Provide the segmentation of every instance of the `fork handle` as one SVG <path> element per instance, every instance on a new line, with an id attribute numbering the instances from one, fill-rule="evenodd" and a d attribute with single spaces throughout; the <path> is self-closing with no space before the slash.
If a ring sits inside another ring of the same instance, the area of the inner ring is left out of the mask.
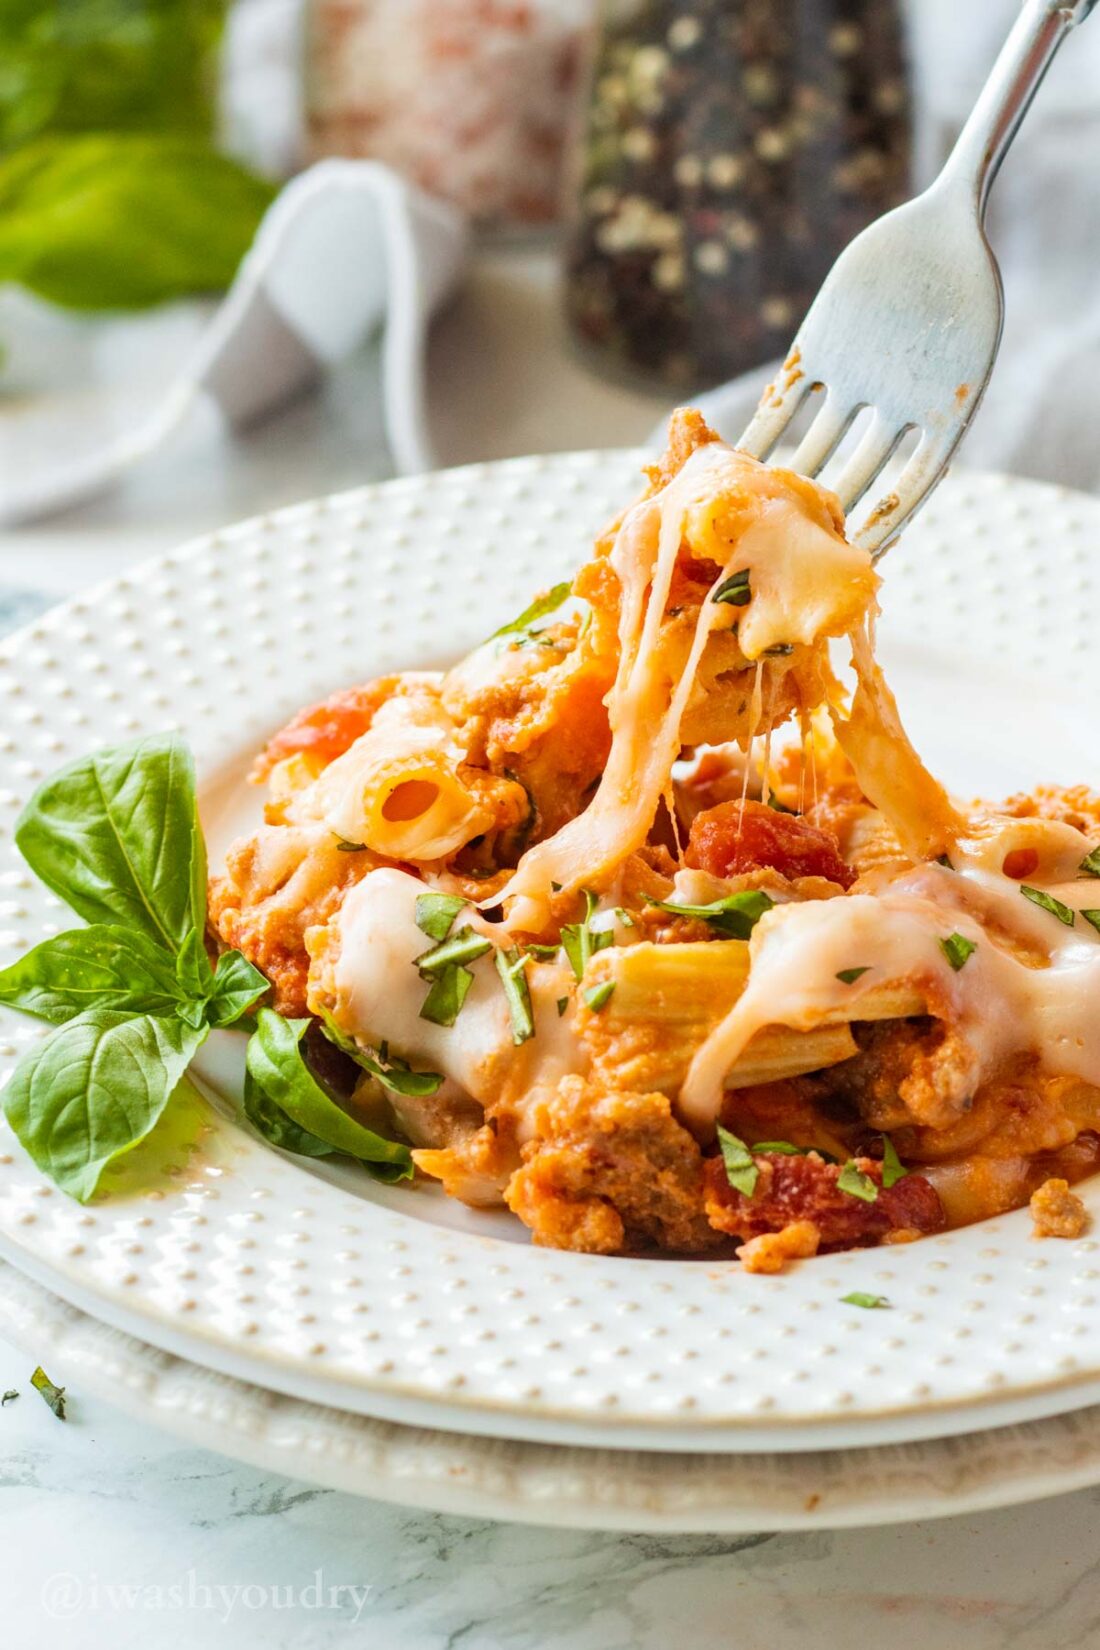
<path id="1" fill-rule="evenodd" d="M 1026 0 L 941 174 L 943 183 L 966 187 L 972 194 L 980 215 L 984 215 L 991 185 L 1057 49 L 1073 27 L 1087 19 L 1097 0 Z"/>

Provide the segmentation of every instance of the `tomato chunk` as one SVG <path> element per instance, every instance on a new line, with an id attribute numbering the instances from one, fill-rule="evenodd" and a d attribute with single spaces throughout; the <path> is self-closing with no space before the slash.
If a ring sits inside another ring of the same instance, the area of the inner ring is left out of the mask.
<path id="1" fill-rule="evenodd" d="M 773 868 L 790 878 L 820 876 L 848 889 L 857 875 L 841 858 L 836 838 L 829 832 L 811 825 L 797 815 L 782 813 L 760 802 L 735 800 L 720 804 L 697 815 L 691 825 L 686 858 L 689 866 L 723 877 L 761 867 Z"/>
<path id="2" fill-rule="evenodd" d="M 254 776 L 262 779 L 280 762 L 297 753 L 308 753 L 325 766 L 344 753 L 370 726 L 379 707 L 392 693 L 394 677 L 377 679 L 364 685 L 339 691 L 322 701 L 299 711 L 269 742 L 256 764 Z"/>
<path id="3" fill-rule="evenodd" d="M 868 1158 L 856 1158 L 856 1167 L 876 1185 L 876 1197 L 870 1202 L 837 1188 L 842 1168 L 816 1155 L 792 1156 L 765 1153 L 753 1156 L 760 1173 L 751 1199 L 730 1186 L 721 1157 L 709 1158 L 705 1166 L 705 1195 L 707 1214 L 713 1227 L 746 1240 L 783 1229 L 798 1221 L 811 1221 L 820 1233 L 821 1248 L 843 1248 L 876 1243 L 889 1232 L 902 1230 L 926 1233 L 942 1230 L 946 1220 L 939 1196 L 927 1178 L 910 1172 L 887 1189 L 882 1186 L 882 1163 Z"/>

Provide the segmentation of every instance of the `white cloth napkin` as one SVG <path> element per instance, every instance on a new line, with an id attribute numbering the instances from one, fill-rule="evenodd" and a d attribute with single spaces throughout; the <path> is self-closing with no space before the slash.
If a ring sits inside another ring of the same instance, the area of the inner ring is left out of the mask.
<path id="1" fill-rule="evenodd" d="M 6 475 L 0 481 L 0 525 L 14 526 L 88 500 L 112 485 L 124 471 L 177 434 L 205 399 L 231 427 L 252 424 L 301 393 L 327 367 L 381 329 L 383 418 L 394 467 L 400 474 L 429 469 L 434 461 L 425 416 L 424 350 L 429 319 L 455 285 L 465 257 L 468 236 L 462 216 L 374 162 L 330 160 L 316 165 L 287 185 L 269 210 L 231 288 L 187 362 L 153 411 L 135 426 L 70 460 L 63 453 L 28 476 Z"/>

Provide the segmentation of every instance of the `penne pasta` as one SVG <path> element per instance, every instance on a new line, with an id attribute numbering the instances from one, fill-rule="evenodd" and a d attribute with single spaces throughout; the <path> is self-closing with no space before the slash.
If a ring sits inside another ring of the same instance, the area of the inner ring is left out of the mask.
<path id="1" fill-rule="evenodd" d="M 541 1243 L 584 1250 L 685 1249 L 807 1226 L 822 1250 L 909 1237 L 1021 1201 L 1039 1173 L 1075 1180 L 1100 1158 L 1100 798 L 1078 787 L 965 810 L 922 765 L 872 651 L 878 577 L 865 550 L 846 538 L 837 501 L 813 482 L 727 446 L 693 412 L 680 411 L 639 500 L 611 526 L 573 581 L 553 586 L 446 672 L 381 676 L 304 709 L 268 743 L 255 772 L 269 784 L 265 831 L 233 850 L 208 906 L 220 937 L 266 970 L 281 1013 L 314 1015 L 343 1048 L 390 1066 L 372 1101 L 417 1148 L 417 1167 L 472 1204 L 502 1197 Z M 830 661 L 830 638 L 848 640 L 856 685 L 850 704 Z M 1018 1172 L 982 1171 L 983 1160 L 1018 1162 Z"/>

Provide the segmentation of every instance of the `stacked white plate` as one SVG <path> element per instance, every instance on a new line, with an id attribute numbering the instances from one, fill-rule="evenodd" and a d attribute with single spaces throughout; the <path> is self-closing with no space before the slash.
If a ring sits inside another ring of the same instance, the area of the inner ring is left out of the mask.
<path id="1" fill-rule="evenodd" d="M 535 1249 L 509 1215 L 474 1214 L 430 1188 L 380 1187 L 360 1172 L 282 1156 L 236 1121 L 243 1039 L 225 1033 L 204 1048 L 197 1068 L 210 1104 L 163 1129 L 108 1198 L 84 1209 L 47 1184 L 0 1125 L 0 1290 L 5 1327 L 40 1358 L 54 1347 L 89 1387 L 230 1454 L 365 1494 L 496 1516 L 649 1529 L 761 1529 L 909 1518 L 1011 1501 L 1100 1481 L 1100 1345 L 1100 1237 L 1038 1243 L 1023 1212 L 904 1247 L 822 1257 L 775 1278 L 745 1276 L 733 1262 L 588 1257 Z M 194 746 L 212 860 L 260 811 L 242 776 L 262 738 L 301 704 L 383 671 L 450 662 L 580 562 L 594 531 L 636 491 L 639 455 L 612 451 L 520 460 L 368 488 L 255 520 L 195 543 L 46 616 L 0 650 L 0 967 L 67 919 L 21 863 L 9 834 L 19 806 L 48 772 L 99 743 L 178 726 Z M 917 745 L 956 792 L 997 796 L 1038 782 L 1100 779 L 1097 736 L 1100 502 L 1035 484 L 966 473 L 946 484 L 886 565 L 880 652 Z M 0 1022 L 0 1070 L 7 1071 L 41 1027 L 5 1011 Z M 862 1311 L 840 1301 L 855 1289 L 888 1296 L 890 1310 Z"/>

